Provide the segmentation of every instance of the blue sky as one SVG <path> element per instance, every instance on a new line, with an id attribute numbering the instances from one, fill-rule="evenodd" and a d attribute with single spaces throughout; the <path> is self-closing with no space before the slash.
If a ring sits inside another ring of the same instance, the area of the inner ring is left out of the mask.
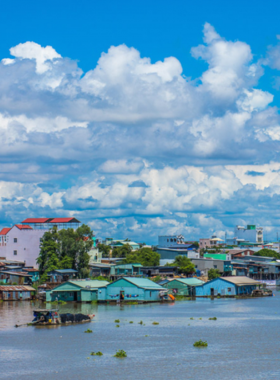
<path id="1" fill-rule="evenodd" d="M 0 198 L 1 226 L 11 225 L 31 216 L 75 216 L 92 227 L 97 236 L 126 237 L 156 244 L 158 234 L 181 233 L 188 239 L 210 236 L 214 232 L 223 238 L 225 231 L 230 235 L 235 224 L 256 224 L 264 227 L 267 239 L 274 239 L 279 228 L 280 176 L 279 150 L 280 146 L 279 93 L 280 81 L 279 2 L 209 1 L 141 1 L 65 2 L 11 1 L 2 6 L 0 17 L 0 78 L 2 85 L 0 91 Z"/>

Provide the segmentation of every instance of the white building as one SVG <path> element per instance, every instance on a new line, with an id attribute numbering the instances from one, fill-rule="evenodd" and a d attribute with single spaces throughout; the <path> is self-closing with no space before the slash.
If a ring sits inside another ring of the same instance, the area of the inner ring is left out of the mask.
<path id="1" fill-rule="evenodd" d="M 262 244 L 263 242 L 263 228 L 261 227 L 257 227 L 254 225 L 247 225 L 247 227 L 240 226 L 236 226 L 235 229 L 234 234 L 234 238 L 237 242 L 240 241 L 244 241 L 252 243 L 257 243 Z"/>
<path id="2" fill-rule="evenodd" d="M 182 235 L 177 235 L 179 236 L 173 235 L 167 235 L 165 236 L 158 236 L 158 247 L 168 248 L 173 247 L 178 247 L 178 245 L 184 244 L 184 236 Z"/>

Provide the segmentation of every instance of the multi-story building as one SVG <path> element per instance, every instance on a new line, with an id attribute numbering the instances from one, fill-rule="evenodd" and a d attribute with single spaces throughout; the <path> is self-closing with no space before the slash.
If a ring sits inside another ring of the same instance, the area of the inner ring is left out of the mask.
<path id="1" fill-rule="evenodd" d="M 24 220 L 21 224 L 17 224 L 10 228 L 3 228 L 0 233 L 0 257 L 4 258 L 7 260 L 13 260 L 25 262 L 25 265 L 31 267 L 37 267 L 37 259 L 39 255 L 41 240 L 43 237 L 44 233 L 54 226 L 57 226 L 58 229 L 67 228 L 76 228 L 80 223 L 77 219 L 73 218 L 30 218 Z"/>
<path id="2" fill-rule="evenodd" d="M 220 245 L 224 243 L 222 239 L 215 237 L 217 236 L 213 236 L 210 238 L 203 238 L 199 239 L 199 249 L 205 249 L 210 248 L 215 246 Z"/>
<path id="3" fill-rule="evenodd" d="M 247 225 L 247 227 L 240 226 L 236 226 L 235 228 L 234 235 L 234 239 L 235 239 L 237 243 L 242 241 L 246 242 L 263 244 L 263 228 L 261 227 L 257 227 L 254 225 Z"/>

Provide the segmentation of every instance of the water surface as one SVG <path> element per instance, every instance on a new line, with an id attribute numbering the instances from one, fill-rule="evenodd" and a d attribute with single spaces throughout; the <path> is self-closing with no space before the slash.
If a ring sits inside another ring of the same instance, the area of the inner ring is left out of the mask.
<path id="1" fill-rule="evenodd" d="M 113 379 L 131 379 L 135 380 L 152 379 L 188 379 L 205 380 L 230 379 L 234 380 L 271 379 L 280 379 L 280 292 L 274 291 L 275 297 L 239 300 L 231 299 L 198 299 L 194 301 L 177 302 L 173 304 L 156 304 L 121 306 L 81 304 L 68 304 L 60 307 L 60 312 L 91 313 L 96 315 L 92 323 L 53 327 L 28 327 L 14 328 L 15 324 L 31 321 L 33 306 L 43 306 L 33 302 L 0 302 L 0 379 Z M 194 343 L 198 339 L 206 340 L 209 347 L 202 349 L 192 347 Z M 119 359 L 112 357 L 120 349 L 127 351 L 127 358 Z M 89 356 L 92 351 L 101 351 L 104 355 L 100 357 Z M 92 335 L 83 333 L 88 328 L 93 329 Z M 116 327 L 115 319 L 120 319 L 120 328 Z M 217 321 L 210 321 L 208 317 L 218 317 Z M 160 325 L 152 325 L 155 320 Z M 142 319 L 143 325 L 138 324 Z"/>

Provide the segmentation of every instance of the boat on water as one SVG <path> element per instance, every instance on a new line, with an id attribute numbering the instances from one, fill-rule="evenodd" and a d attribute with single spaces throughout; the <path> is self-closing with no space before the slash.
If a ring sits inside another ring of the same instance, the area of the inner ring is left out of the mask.
<path id="1" fill-rule="evenodd" d="M 34 318 L 32 322 L 27 325 L 59 325 L 61 324 L 66 325 L 76 323 L 80 323 L 91 322 L 95 315 L 91 314 L 86 315 L 81 313 L 77 314 L 73 314 L 69 313 L 59 314 L 58 309 L 34 309 L 33 314 Z M 21 325 L 16 325 L 17 328 Z"/>

